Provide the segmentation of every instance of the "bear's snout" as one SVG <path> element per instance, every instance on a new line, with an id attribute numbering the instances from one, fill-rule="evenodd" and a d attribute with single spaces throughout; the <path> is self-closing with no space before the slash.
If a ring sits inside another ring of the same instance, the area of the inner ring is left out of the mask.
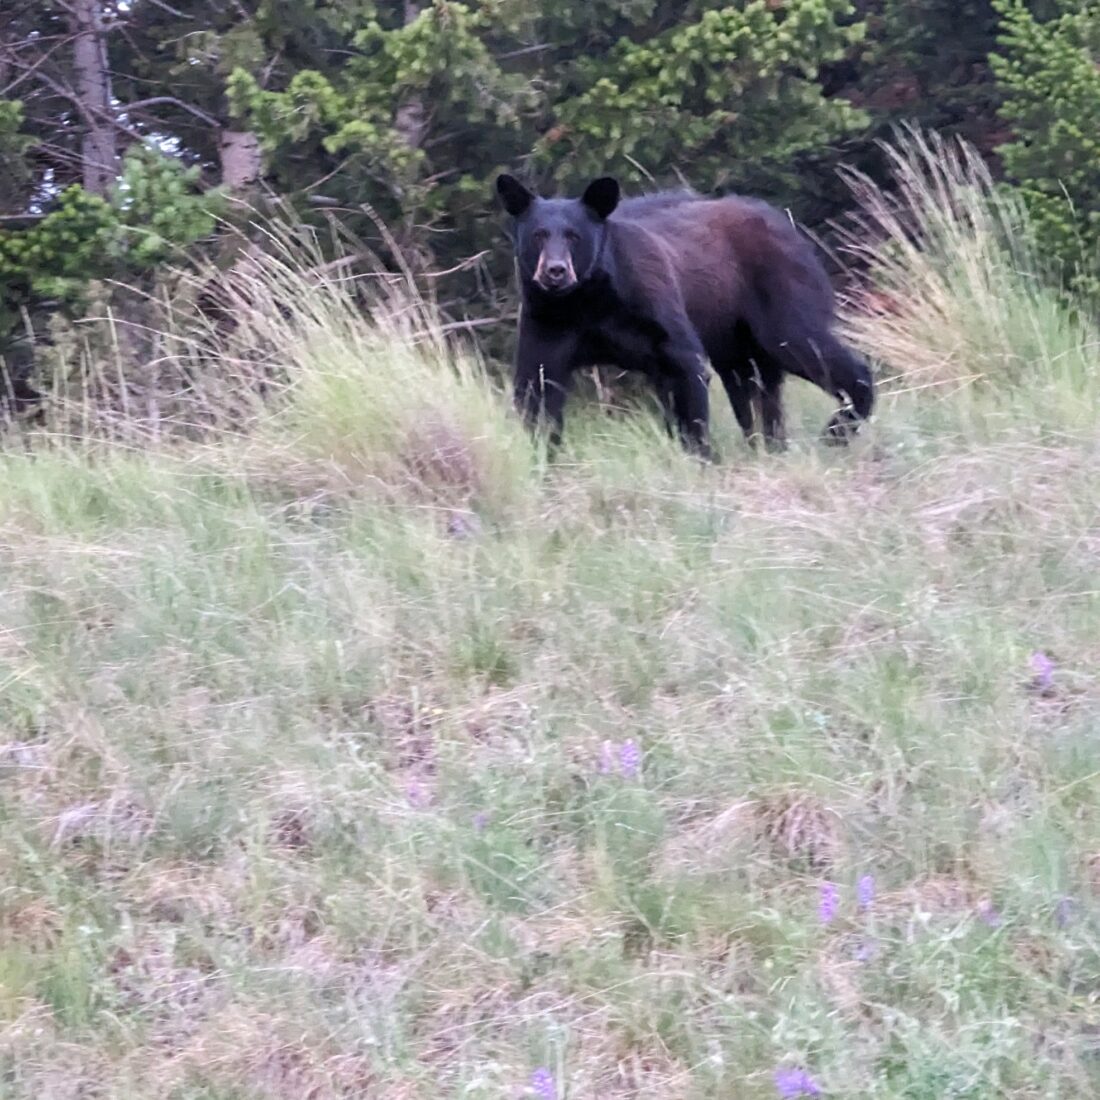
<path id="1" fill-rule="evenodd" d="M 552 262 L 544 266 L 544 277 L 546 281 L 554 284 L 558 284 L 565 280 L 568 274 L 568 269 L 566 264 L 559 262 Z"/>
<path id="2" fill-rule="evenodd" d="M 550 257 L 544 252 L 541 256 L 534 275 L 534 281 L 545 290 L 556 291 L 561 291 L 571 288 L 577 281 L 571 258 L 568 254 L 562 257 Z"/>

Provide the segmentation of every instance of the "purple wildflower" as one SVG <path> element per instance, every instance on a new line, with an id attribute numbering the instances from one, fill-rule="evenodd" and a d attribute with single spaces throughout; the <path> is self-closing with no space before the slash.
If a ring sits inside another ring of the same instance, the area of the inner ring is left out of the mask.
<path id="1" fill-rule="evenodd" d="M 477 813 L 473 816 L 472 823 L 475 832 L 481 833 L 489 823 L 491 816 L 488 811 L 482 810 Z"/>
<path id="2" fill-rule="evenodd" d="M 1045 652 L 1037 651 L 1031 654 L 1029 663 L 1034 676 L 1033 684 L 1038 690 L 1047 691 L 1052 687 L 1055 666 L 1053 661 Z"/>
<path id="3" fill-rule="evenodd" d="M 601 745 L 598 769 L 600 774 L 606 775 L 611 773 L 614 769 L 614 747 L 613 742 L 609 740 L 604 740 Z"/>
<path id="4" fill-rule="evenodd" d="M 878 948 L 876 944 L 873 940 L 866 940 L 859 943 L 855 950 L 854 955 L 856 960 L 861 963 L 865 963 L 871 961 L 878 953 Z"/>
<path id="5" fill-rule="evenodd" d="M 857 885 L 857 899 L 859 908 L 864 911 L 869 910 L 875 900 L 875 881 L 872 875 L 868 874 L 861 877 Z"/>
<path id="6" fill-rule="evenodd" d="M 556 1100 L 557 1096 L 556 1084 L 550 1070 L 544 1067 L 540 1067 L 533 1072 L 530 1079 L 530 1087 L 535 1096 L 542 1100 Z"/>
<path id="7" fill-rule="evenodd" d="M 619 767 L 620 773 L 624 778 L 631 779 L 636 778 L 640 769 L 642 756 L 641 751 L 634 739 L 628 739 L 620 746 L 619 755 Z"/>
<path id="8" fill-rule="evenodd" d="M 822 924 L 827 924 L 834 920 L 837 914 L 839 899 L 838 887 L 833 882 L 823 882 L 820 889 L 819 918 Z"/>
<path id="9" fill-rule="evenodd" d="M 819 1097 L 823 1095 L 821 1089 L 813 1079 L 804 1069 L 782 1068 L 776 1070 L 774 1076 L 775 1085 L 779 1096 L 785 1100 L 796 1100 L 801 1097 Z"/>
<path id="10" fill-rule="evenodd" d="M 1002 919 L 999 913 L 993 905 L 988 899 L 984 899 L 978 903 L 978 914 L 982 921 L 988 926 L 995 929 L 1001 925 Z"/>
<path id="11" fill-rule="evenodd" d="M 430 795 L 426 788 L 418 780 L 414 779 L 409 782 L 406 787 L 406 795 L 409 805 L 415 809 L 421 809 L 426 807 L 430 800 Z"/>
<path id="12" fill-rule="evenodd" d="M 1057 904 L 1055 911 L 1055 922 L 1059 928 L 1065 928 L 1072 922 L 1076 906 L 1074 900 L 1069 897 L 1062 897 Z"/>
<path id="13" fill-rule="evenodd" d="M 620 744 L 607 739 L 602 742 L 599 755 L 598 772 L 602 775 L 610 775 L 617 771 L 623 778 L 634 779 L 639 775 L 642 761 L 642 751 L 634 739 L 628 739 Z"/>

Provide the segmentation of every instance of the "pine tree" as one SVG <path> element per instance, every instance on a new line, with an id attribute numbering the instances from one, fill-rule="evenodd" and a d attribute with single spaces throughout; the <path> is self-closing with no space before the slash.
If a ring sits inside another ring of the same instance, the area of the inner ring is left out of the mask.
<path id="1" fill-rule="evenodd" d="M 117 74 L 134 72 L 141 49 L 137 33 L 145 18 L 162 8 L 143 0 L 124 5 L 110 0 L 44 0 L 36 4 L 20 3 L 0 27 L 0 97 L 0 146 L 0 360 L 14 358 L 25 365 L 27 338 L 40 335 L 44 313 L 60 308 L 76 309 L 90 278 L 139 279 L 184 247 L 211 232 L 220 195 L 197 188 L 202 169 L 193 156 L 176 156 L 176 139 L 151 109 L 163 105 L 162 96 L 137 95 L 135 81 Z"/>
<path id="2" fill-rule="evenodd" d="M 1019 0 L 994 0 L 1003 20 L 999 43 L 1002 51 L 990 60 L 1004 94 L 1003 117 L 1013 127 L 1013 139 L 1000 149 L 1008 176 L 1030 209 L 1041 248 L 1057 262 L 1069 285 L 1100 296 L 1100 4 L 1093 0 L 1062 0 L 1054 17 L 1042 22 Z"/>
<path id="3" fill-rule="evenodd" d="M 602 55 L 577 61 L 565 85 L 573 93 L 556 107 L 554 127 L 540 142 L 536 153 L 572 184 L 609 170 L 636 184 L 685 178 L 703 191 L 746 190 L 786 204 L 797 205 L 802 183 L 798 174 L 799 158 L 827 147 L 866 126 L 866 116 L 844 100 L 825 98 L 819 78 L 821 66 L 839 59 L 862 35 L 863 25 L 852 20 L 854 9 L 849 0 L 791 0 L 783 5 L 756 0 L 741 6 L 709 7 L 690 22 L 676 22 L 663 31 L 637 40 L 623 37 Z"/>

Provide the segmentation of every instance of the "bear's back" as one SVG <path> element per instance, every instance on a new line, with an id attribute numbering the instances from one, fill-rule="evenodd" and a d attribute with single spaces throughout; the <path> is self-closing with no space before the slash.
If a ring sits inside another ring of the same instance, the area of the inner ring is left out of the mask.
<path id="1" fill-rule="evenodd" d="M 689 238 L 696 236 L 689 229 L 696 226 L 704 234 L 736 235 L 742 237 L 763 233 L 793 242 L 804 243 L 787 215 L 763 200 L 733 194 L 716 198 L 706 197 L 688 189 L 655 193 L 624 199 L 611 216 L 611 221 L 636 223 L 655 233 L 673 236 L 682 241 L 686 230 Z"/>
<path id="2" fill-rule="evenodd" d="M 811 243 L 796 227 L 788 215 L 763 200 L 736 195 L 711 199 L 683 189 L 624 199 L 609 220 L 620 225 L 618 253 L 640 276 L 647 294 L 660 293 L 660 272 L 676 280 L 699 329 L 710 329 L 720 303 L 747 302 L 750 296 L 769 301 L 772 309 L 784 314 L 789 309 L 821 319 L 832 312 L 832 287 Z"/>
<path id="3" fill-rule="evenodd" d="M 658 192 L 634 197 L 624 198 L 611 216 L 613 221 L 646 221 L 647 219 L 689 203 L 705 202 L 704 197 L 689 189 Z"/>

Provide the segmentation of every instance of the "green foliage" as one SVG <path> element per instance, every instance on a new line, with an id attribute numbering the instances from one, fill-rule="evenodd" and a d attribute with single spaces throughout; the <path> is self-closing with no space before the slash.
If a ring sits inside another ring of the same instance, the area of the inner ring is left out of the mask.
<path id="1" fill-rule="evenodd" d="M 25 158 L 34 140 L 21 131 L 25 115 L 24 106 L 20 101 L 0 99 L 0 209 L 13 207 L 25 197 L 33 177 Z"/>
<path id="2" fill-rule="evenodd" d="M 543 188 L 575 189 L 590 176 L 614 171 L 635 187 L 686 179 L 703 191 L 741 189 L 800 209 L 819 182 L 805 162 L 865 127 L 867 117 L 842 99 L 825 97 L 818 71 L 853 47 L 864 31 L 850 0 L 794 0 L 786 4 L 661 3 L 656 0 L 613 0 L 545 6 L 525 0 L 435 0 L 400 23 L 379 14 L 354 35 L 343 63 L 307 66 L 274 81 L 250 66 L 236 69 L 226 83 L 228 106 L 237 126 L 258 131 L 265 149 L 268 182 L 307 211 L 319 192 L 346 215 L 365 203 L 388 221 L 410 258 L 434 269 L 450 269 L 474 254 L 487 254 L 494 285 L 507 286 L 510 265 L 491 198 L 492 176 L 503 167 L 523 164 Z M 480 312 L 487 307 L 486 281 L 481 270 L 447 284 L 457 311 Z M 351 215 L 353 229 L 373 236 L 373 225 Z"/>
<path id="3" fill-rule="evenodd" d="M 196 194 L 197 169 L 186 169 L 178 160 L 153 150 L 137 147 L 127 153 L 119 183 L 110 201 L 87 193 L 75 183 L 58 195 L 49 214 L 26 228 L 0 231 L 0 320 L 11 324 L 13 307 L 39 299 L 54 299 L 72 303 L 79 299 L 88 281 L 109 276 L 137 278 L 213 230 L 219 201 L 218 193 Z"/>
<path id="4" fill-rule="evenodd" d="M 704 192 L 744 191 L 772 200 L 817 231 L 846 209 L 848 196 L 834 169 L 849 162 L 879 181 L 890 171 L 875 141 L 903 119 L 968 139 L 988 160 L 1011 124 L 1017 136 L 1004 150 L 1004 163 L 1032 210 L 1044 245 L 1062 266 L 1084 270 L 1098 247 L 1096 0 L 789 0 L 371 0 L 180 0 L 171 4 L 132 0 L 123 21 L 107 20 L 106 41 L 122 168 L 109 208 L 83 207 L 70 191 L 47 225 L 9 224 L 0 244 L 0 292 L 7 307 L 76 296 L 83 277 L 143 278 L 212 234 L 225 178 L 261 210 L 269 196 L 330 241 L 361 239 L 392 262 L 391 239 L 414 270 L 458 272 L 437 285 L 450 318 L 509 313 L 511 262 L 491 196 L 491 178 L 504 167 L 524 173 L 544 191 L 574 191 L 594 175 L 613 172 L 635 190 L 685 182 Z M 68 16 L 56 0 L 20 7 L 9 30 L 18 45 L 16 99 L 0 101 L 0 212 L 23 218 L 83 179 L 80 111 L 63 118 L 55 88 L 77 86 L 70 48 L 56 37 Z M 264 151 L 263 187 L 252 187 L 251 135 Z M 485 328 L 490 356 L 504 351 L 497 329 Z M 378 216 L 393 233 L 379 241 Z"/>
<path id="5" fill-rule="evenodd" d="M 953 133 L 960 133 L 977 144 L 992 122 L 998 93 L 987 71 L 987 58 L 995 43 L 998 19 L 991 0 L 884 0 L 875 22 L 875 37 L 869 52 L 868 92 L 880 100 L 886 113 Z"/>
<path id="6" fill-rule="evenodd" d="M 538 102 L 538 95 L 522 75 L 507 73 L 495 62 L 484 39 L 493 22 L 489 14 L 449 0 L 438 0 L 407 24 L 390 30 L 373 20 L 354 37 L 355 53 L 338 73 L 325 74 L 309 68 L 296 74 L 284 92 L 263 91 L 255 77 L 240 68 L 231 75 L 226 88 L 232 111 L 258 129 L 270 154 L 288 156 L 294 148 L 315 140 L 327 154 L 350 159 L 345 171 L 370 178 L 373 186 L 366 198 L 381 209 L 391 208 L 399 197 L 407 210 L 443 184 L 435 177 L 437 172 L 449 179 L 475 171 L 479 176 L 500 157 L 516 156 L 524 147 L 520 124 Z M 456 127 L 461 140 L 433 140 L 430 154 L 416 135 L 400 130 L 399 113 L 413 103 L 431 114 L 433 131 Z M 277 161 L 272 171 L 283 174 Z"/>
<path id="7" fill-rule="evenodd" d="M 845 101 L 825 99 L 817 77 L 822 64 L 839 59 L 863 34 L 863 24 L 848 22 L 855 9 L 848 0 L 796 0 L 781 7 L 760 0 L 704 11 L 697 20 L 636 43 L 624 37 L 603 57 L 579 61 L 571 82 L 582 89 L 558 106 L 555 126 L 540 143 L 537 151 L 574 182 L 611 170 L 639 184 L 677 168 L 702 190 L 738 187 L 787 201 L 797 198 L 800 184 L 791 162 L 800 154 L 816 150 L 865 126 L 868 118 Z"/>
<path id="8" fill-rule="evenodd" d="M 199 166 L 186 167 L 179 160 L 146 147 L 134 147 L 124 159 L 122 172 L 112 205 L 117 213 L 127 266 L 138 271 L 162 262 L 212 232 L 221 204 L 221 195 L 215 190 L 201 193 L 197 190 L 200 174 Z"/>
<path id="9" fill-rule="evenodd" d="M 59 196 L 54 209 L 43 219 L 27 229 L 0 232 L 0 303 L 8 307 L 13 302 L 27 301 L 28 295 L 44 297 L 65 297 L 77 291 L 84 281 L 101 273 L 115 262 L 121 246 L 118 213 L 102 198 L 87 193 L 78 185 L 72 185 Z"/>
<path id="10" fill-rule="evenodd" d="M 1059 15 L 1041 23 L 1020 0 L 995 0 L 1002 17 L 1001 52 L 990 60 L 1004 93 L 1003 117 L 1014 126 L 1014 139 L 1001 148 L 1007 173 L 1029 207 L 1042 248 L 1061 268 L 1068 282 L 1093 294 L 1100 294 L 1100 5 L 1093 0 L 1084 4 L 1062 0 Z"/>

